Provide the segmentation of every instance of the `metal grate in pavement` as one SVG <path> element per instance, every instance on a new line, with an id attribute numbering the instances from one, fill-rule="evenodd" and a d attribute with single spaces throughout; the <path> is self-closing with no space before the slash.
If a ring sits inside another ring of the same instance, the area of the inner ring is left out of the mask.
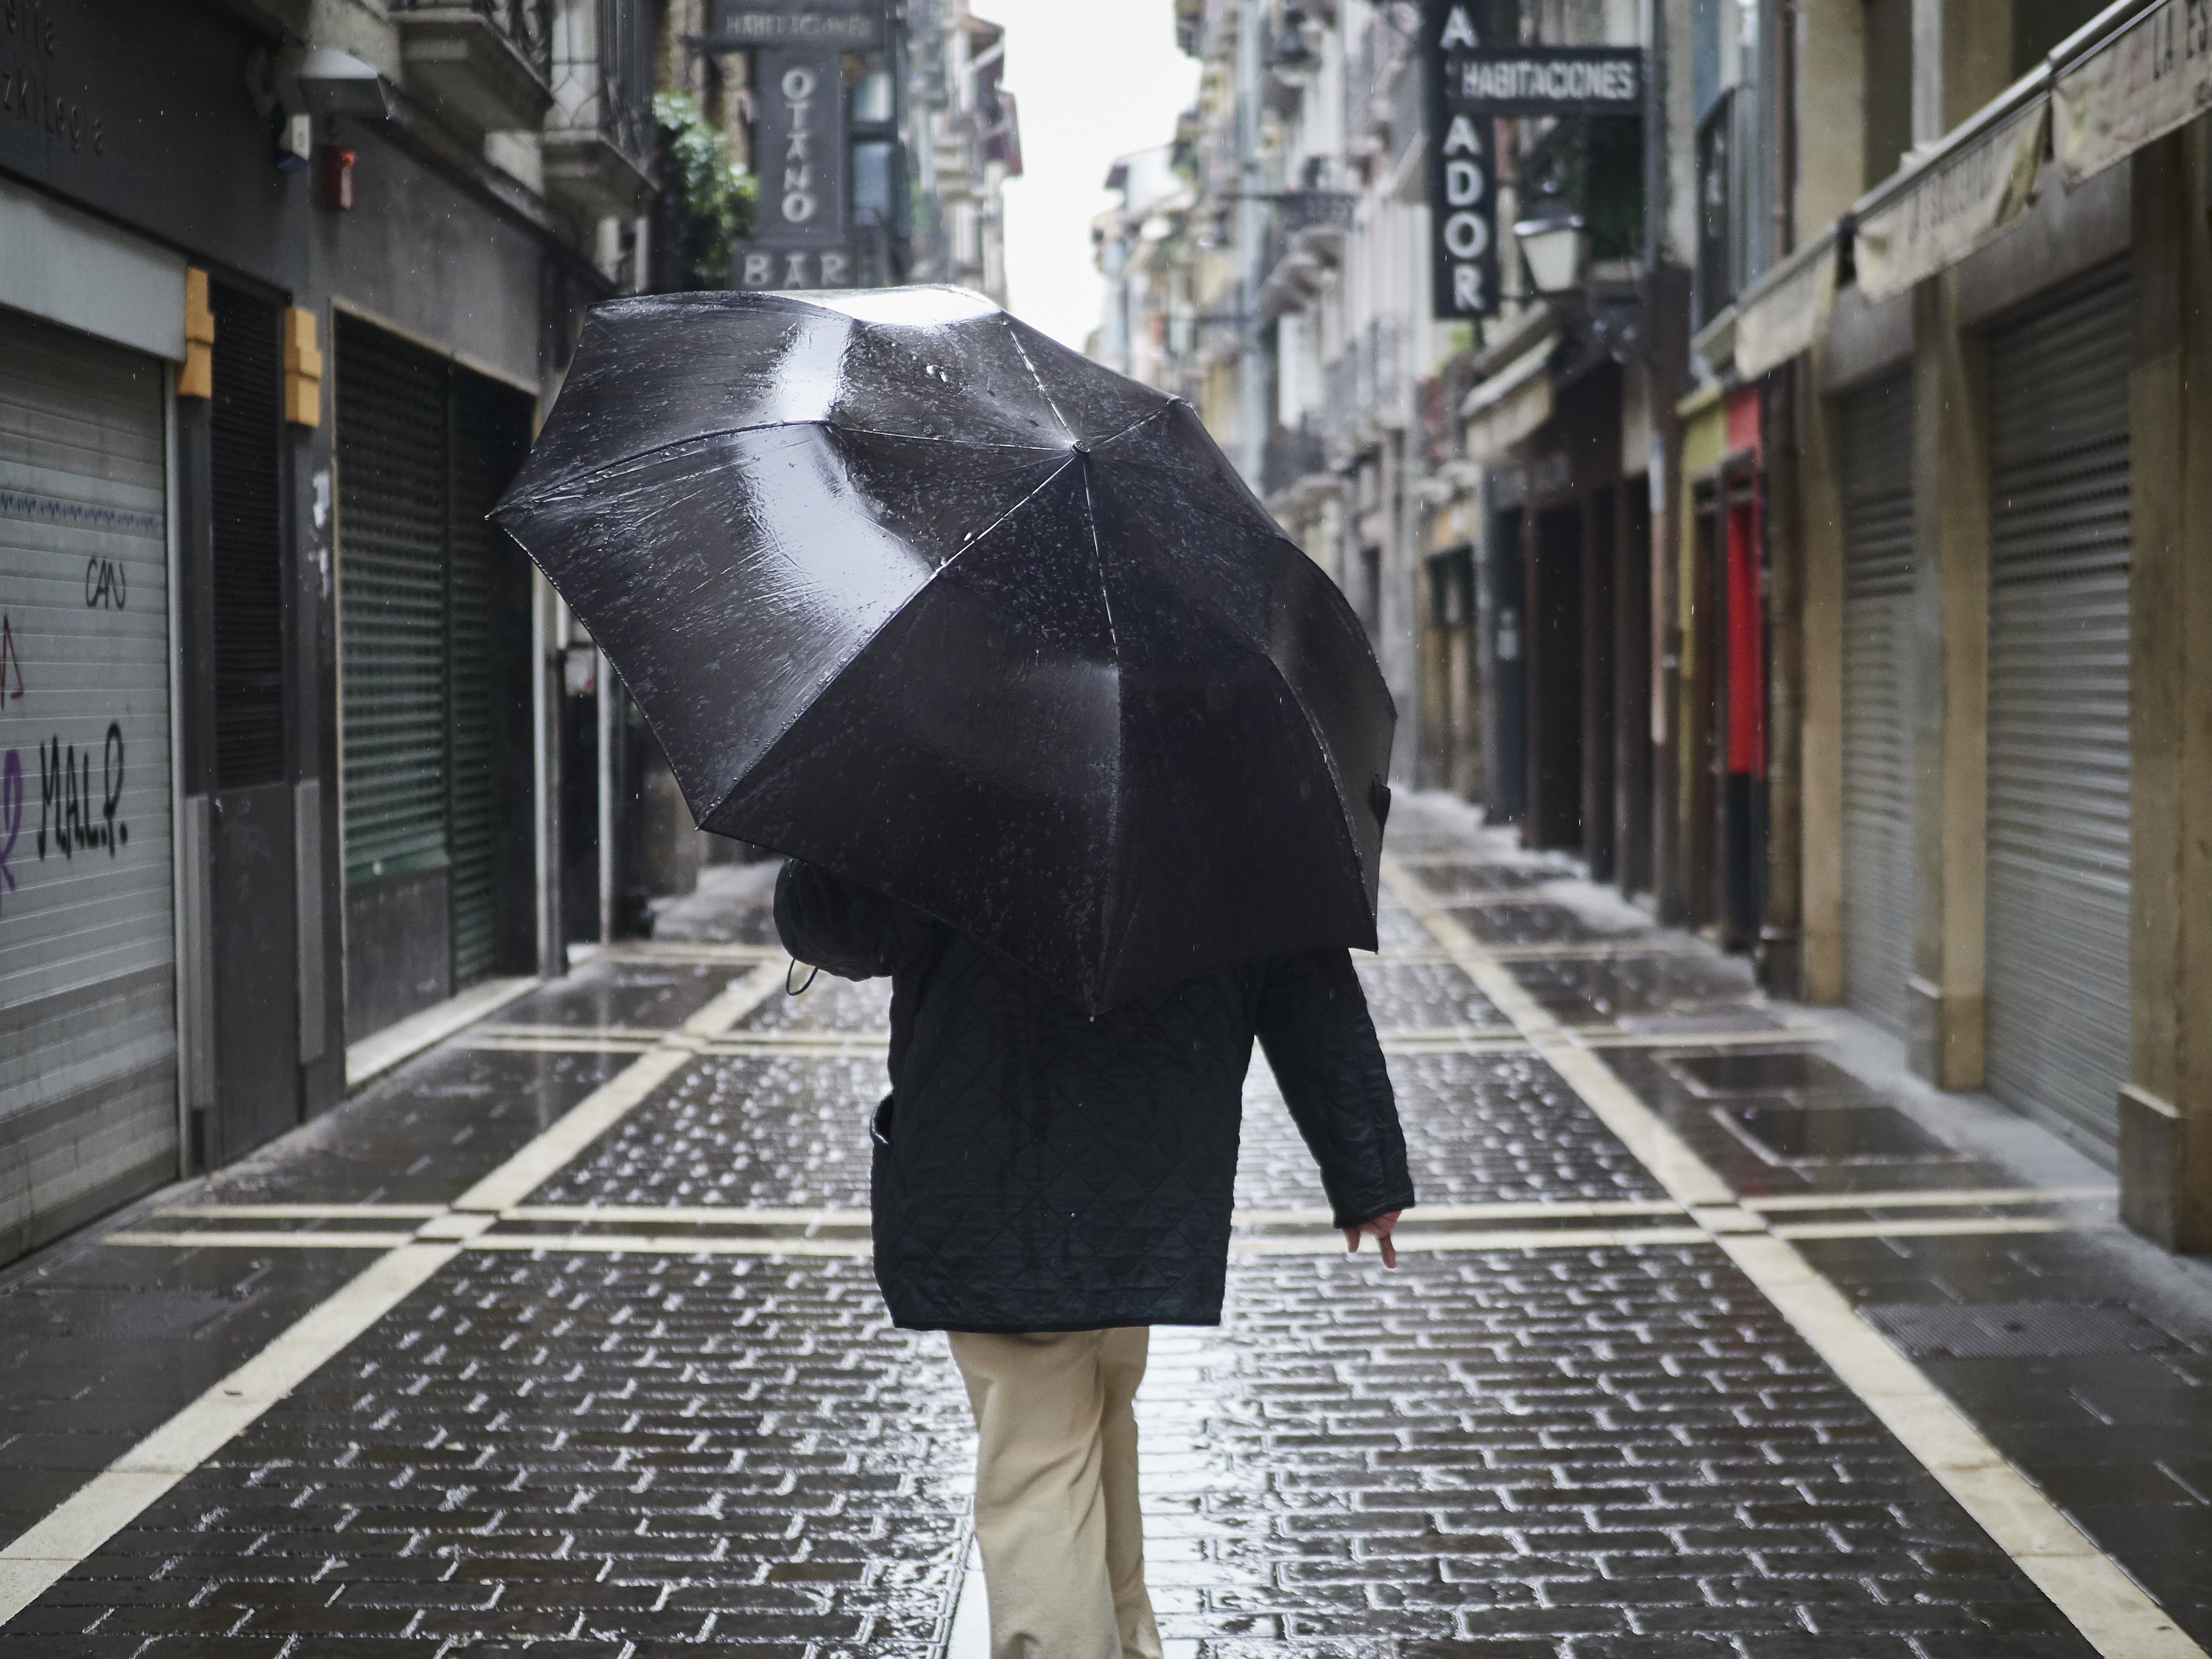
<path id="1" fill-rule="evenodd" d="M 1819 1054 L 1799 1051 L 1672 1056 L 1665 1063 L 1698 1092 L 1706 1095 L 1771 1094 L 1813 1091 L 1844 1091 L 1857 1086 L 1850 1073 Z"/>
<path id="2" fill-rule="evenodd" d="M 1957 1160 L 1963 1155 L 1934 1136 L 1906 1114 L 1891 1106 L 1807 1106 L 1790 1103 L 1746 1103 L 1713 1106 L 1713 1115 L 1768 1163 L 1784 1165 L 1932 1163 Z"/>
<path id="3" fill-rule="evenodd" d="M 1912 1358 L 2030 1358 L 2134 1354 L 2173 1351 L 2182 1346 L 2172 1334 L 2127 1307 L 2112 1304 L 2046 1301 L 1990 1304 L 1907 1303 L 1862 1305 L 1859 1312 Z"/>

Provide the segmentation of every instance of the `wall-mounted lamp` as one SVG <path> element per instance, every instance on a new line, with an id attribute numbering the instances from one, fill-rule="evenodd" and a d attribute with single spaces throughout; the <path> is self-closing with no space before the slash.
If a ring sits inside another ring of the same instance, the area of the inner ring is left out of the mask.
<path id="1" fill-rule="evenodd" d="M 1570 215 L 1518 221 L 1513 228 L 1521 249 L 1528 285 L 1537 293 L 1547 295 L 1565 295 L 1582 289 L 1589 261 L 1589 237 L 1581 217 Z"/>

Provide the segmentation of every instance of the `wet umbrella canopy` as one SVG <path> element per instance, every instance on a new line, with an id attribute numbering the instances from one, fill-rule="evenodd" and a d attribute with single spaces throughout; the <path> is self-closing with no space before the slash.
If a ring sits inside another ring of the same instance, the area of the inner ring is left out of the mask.
<path id="1" fill-rule="evenodd" d="M 925 288 L 829 294 L 709 293 L 625 299 L 593 313 L 563 391 L 522 475 L 494 515 L 534 559 L 609 655 L 648 717 L 701 827 L 812 861 L 911 904 L 1021 962 L 1091 1012 L 1209 968 L 1297 948 L 1375 945 L 1375 902 L 1394 710 L 1360 625 L 1334 583 L 1287 541 L 1184 404 L 1073 354 L 971 293 Z"/>

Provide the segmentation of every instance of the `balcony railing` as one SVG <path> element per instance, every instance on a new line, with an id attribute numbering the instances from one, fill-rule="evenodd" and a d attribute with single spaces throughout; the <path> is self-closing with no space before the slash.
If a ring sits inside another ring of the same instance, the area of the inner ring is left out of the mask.
<path id="1" fill-rule="evenodd" d="M 392 9 L 398 12 L 427 11 L 472 12 L 486 20 L 543 81 L 550 81 L 553 70 L 554 0 L 392 0 Z"/>
<path id="2" fill-rule="evenodd" d="M 653 55 L 650 9 L 641 0 L 558 0 L 551 82 L 556 102 L 545 123 L 549 132 L 598 132 L 641 167 L 649 164 L 653 143 L 651 109 Z"/>
<path id="3" fill-rule="evenodd" d="M 1304 478 L 1328 471 L 1326 439 L 1322 433 L 1303 425 L 1296 428 L 1273 428 L 1267 435 L 1262 456 L 1262 495 L 1270 497 Z"/>

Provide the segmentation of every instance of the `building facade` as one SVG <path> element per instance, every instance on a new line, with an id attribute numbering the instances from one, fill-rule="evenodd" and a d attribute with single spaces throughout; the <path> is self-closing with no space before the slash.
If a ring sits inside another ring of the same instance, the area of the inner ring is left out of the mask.
<path id="1" fill-rule="evenodd" d="M 2212 1249 L 2212 1100 L 2197 1050 L 2207 974 L 2199 683 L 2212 638 L 2201 605 L 2203 350 L 2212 48 L 2189 1 L 1558 0 L 1382 6 L 1351 0 L 1183 0 L 1178 28 L 1206 75 L 1175 143 L 1120 164 L 1127 201 L 1097 231 L 1109 298 L 1095 348 L 1106 361 L 1190 398 L 1291 533 L 1335 575 L 1365 621 L 1401 709 L 1400 776 L 1459 792 L 1657 914 L 1749 955 L 1775 994 L 1851 1007 L 1939 1087 L 1984 1091 L 2118 1170 L 2128 1222 L 2174 1249 Z M 1422 77 L 1457 49 L 1621 63 L 1633 103 L 1554 113 L 1493 98 L 1468 128 L 1443 125 Z M 1442 161 L 1486 143 L 1490 220 L 1452 240 Z M 1460 258 L 1495 285 L 1474 316 L 1440 322 L 1438 276 Z"/>
<path id="2" fill-rule="evenodd" d="M 515 550 L 483 526 L 557 385 L 586 306 L 632 282 L 648 255 L 650 14 L 616 0 L 475 4 L 73 5 L 14 10 L 0 39 L 11 104 L 0 137 L 0 1258 L 21 1255 L 149 1187 L 233 1158 L 342 1099 L 367 1040 L 473 988 L 560 967 L 554 604 Z"/>

